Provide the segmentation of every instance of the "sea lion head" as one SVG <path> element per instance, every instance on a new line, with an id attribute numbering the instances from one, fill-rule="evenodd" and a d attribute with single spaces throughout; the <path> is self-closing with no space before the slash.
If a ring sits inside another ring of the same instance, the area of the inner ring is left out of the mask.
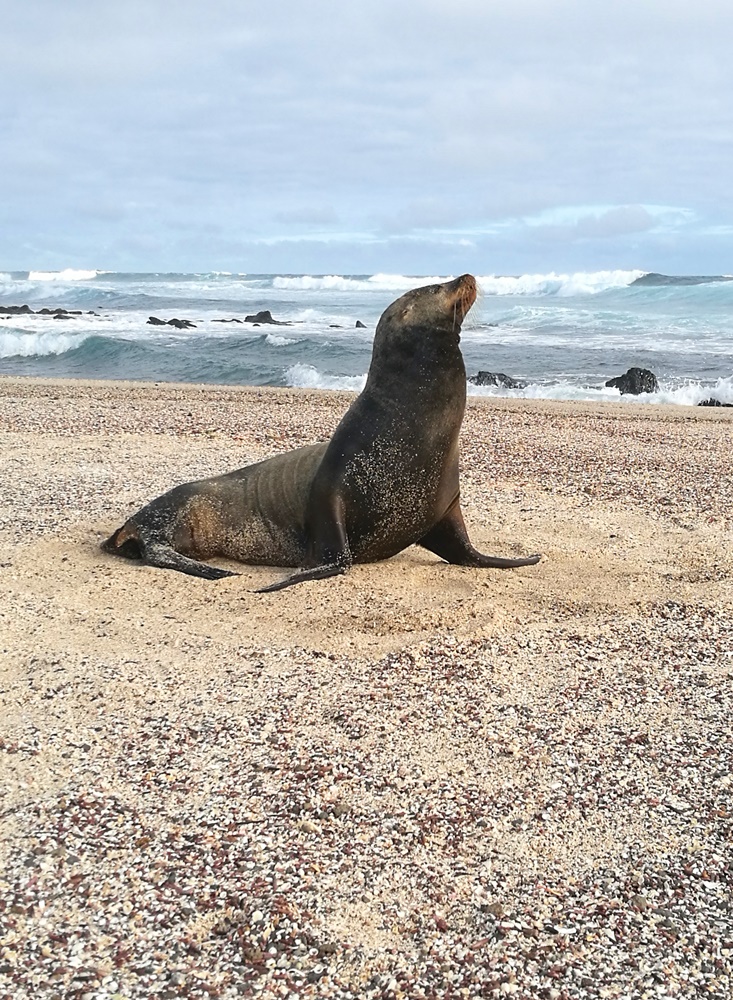
<path id="1" fill-rule="evenodd" d="M 389 329 L 394 336 L 394 331 L 425 330 L 458 335 L 464 318 L 475 301 L 477 293 L 476 279 L 469 273 L 447 282 L 421 287 L 407 292 L 390 305 L 382 315 L 377 328 L 377 335 L 385 335 Z"/>

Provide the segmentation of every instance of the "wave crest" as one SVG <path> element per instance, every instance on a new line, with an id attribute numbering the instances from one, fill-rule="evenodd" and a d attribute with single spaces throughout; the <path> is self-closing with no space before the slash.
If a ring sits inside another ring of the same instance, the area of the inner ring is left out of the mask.
<path id="1" fill-rule="evenodd" d="M 646 272 L 638 270 L 605 270 L 607 271 L 566 273 L 529 274 L 513 277 L 491 275 L 477 277 L 477 282 L 485 295 L 503 296 L 522 295 L 537 295 L 541 296 L 554 295 L 560 297 L 593 294 L 611 289 L 626 287 L 630 285 Z"/>
<path id="2" fill-rule="evenodd" d="M 294 276 L 275 276 L 272 283 L 274 288 L 289 290 L 329 290 L 352 291 L 405 291 L 424 285 L 438 283 L 449 279 L 442 277 L 418 276 L 407 276 L 399 274 L 385 274 L 381 273 L 369 276 L 348 276 L 334 275 L 314 276 L 310 275 Z"/>
<path id="3" fill-rule="evenodd" d="M 704 400 L 715 399 L 723 403 L 733 403 L 733 376 L 718 379 L 714 385 L 703 386 L 699 381 L 688 381 L 672 386 L 662 385 L 658 392 L 635 395 L 622 395 L 618 389 L 599 386 L 582 385 L 567 381 L 530 383 L 521 389 L 510 389 L 492 386 L 477 386 L 468 382 L 467 390 L 469 395 L 476 396 L 533 399 L 587 401 L 596 402 L 620 402 L 624 404 L 675 404 L 685 406 L 696 406 Z"/>
<path id="4" fill-rule="evenodd" d="M 539 295 L 570 296 L 592 294 L 615 288 L 628 287 L 647 273 L 641 270 L 605 270 L 593 272 L 526 274 L 517 276 L 487 275 L 476 277 L 483 294 L 494 296 Z M 452 276 L 410 276 L 399 274 L 378 273 L 370 276 L 357 276 L 327 275 L 275 276 L 272 283 L 274 288 L 288 290 L 323 291 L 321 290 L 403 292 L 418 287 L 450 280 Z"/>
<path id="5" fill-rule="evenodd" d="M 25 357 L 59 355 L 78 348 L 90 335 L 89 333 L 71 334 L 58 332 L 40 333 L 30 333 L 12 330 L 0 330 L 0 358 Z"/>
<path id="6" fill-rule="evenodd" d="M 61 281 L 63 282 L 92 280 L 101 274 L 110 273 L 105 271 L 68 268 L 60 271 L 30 271 L 28 275 L 28 280 L 33 281 Z"/>
<path id="7" fill-rule="evenodd" d="M 269 333 L 264 336 L 264 342 L 273 346 L 288 346 L 296 343 L 297 339 L 275 334 Z"/>
<path id="8" fill-rule="evenodd" d="M 287 386 L 300 388 L 361 391 L 366 383 L 366 374 L 354 376 L 339 376 L 323 374 L 311 365 L 300 363 L 288 367 L 284 373 Z"/>

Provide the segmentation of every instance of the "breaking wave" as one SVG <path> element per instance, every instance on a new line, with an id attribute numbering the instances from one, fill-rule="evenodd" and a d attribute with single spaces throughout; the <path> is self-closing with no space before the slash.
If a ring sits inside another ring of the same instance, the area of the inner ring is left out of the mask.
<path id="1" fill-rule="evenodd" d="M 725 404 L 733 404 L 733 376 L 719 379 L 712 385 L 704 385 L 697 381 L 682 381 L 677 385 L 661 383 L 659 392 L 636 395 L 622 395 L 618 389 L 602 385 L 593 386 L 565 380 L 531 383 L 520 389 L 509 389 L 500 387 L 468 385 L 468 394 L 473 396 L 530 399 L 622 402 L 626 404 L 674 404 L 688 406 L 696 406 L 704 400 L 713 399 Z"/>
<path id="2" fill-rule="evenodd" d="M 92 270 L 85 270 L 68 268 L 60 271 L 30 271 L 28 274 L 28 281 L 59 281 L 63 282 L 91 280 L 102 274 L 109 273 L 104 271 Z"/>
<path id="3" fill-rule="evenodd" d="M 643 271 L 613 270 L 609 271 L 565 273 L 527 274 L 516 277 L 508 277 L 492 275 L 477 277 L 479 286 L 485 295 L 516 295 L 543 296 L 552 295 L 560 297 L 595 294 L 612 289 L 627 287 L 643 275 Z"/>
<path id="4" fill-rule="evenodd" d="M 369 276 L 346 276 L 334 275 L 314 276 L 310 275 L 294 276 L 274 276 L 272 283 L 273 288 L 293 291 L 302 290 L 316 291 L 327 290 L 350 291 L 403 292 L 419 286 L 450 280 L 445 277 L 407 276 L 396 274 L 377 274 Z"/>
<path id="5" fill-rule="evenodd" d="M 264 342 L 273 346 L 288 346 L 297 343 L 296 339 L 271 333 L 267 333 L 264 338 Z"/>
<path id="6" fill-rule="evenodd" d="M 289 367 L 285 372 L 286 385 L 293 387 L 302 388 L 357 391 L 361 391 L 366 383 L 366 374 L 354 376 L 323 374 L 311 365 L 299 363 Z"/>
<path id="7" fill-rule="evenodd" d="M 12 329 L 0 329 L 0 358 L 31 357 L 54 355 L 60 355 L 79 347 L 90 337 L 91 333 L 68 334 L 60 332 L 36 333 L 20 331 Z"/>
<path id="8" fill-rule="evenodd" d="M 530 274 L 517 276 L 485 275 L 476 278 L 483 293 L 487 295 L 549 295 L 568 296 L 593 294 L 610 289 L 626 287 L 643 277 L 645 272 L 638 270 L 608 270 L 593 272 Z M 450 280 L 451 276 L 413 276 L 381 273 L 369 276 L 350 276 L 330 275 L 274 276 L 272 284 L 275 289 L 323 291 L 329 290 L 350 291 L 376 291 L 401 292 L 424 285 Z"/>

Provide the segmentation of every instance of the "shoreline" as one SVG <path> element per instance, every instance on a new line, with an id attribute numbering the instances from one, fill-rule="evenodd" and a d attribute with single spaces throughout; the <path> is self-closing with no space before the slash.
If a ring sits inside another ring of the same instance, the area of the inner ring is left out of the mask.
<path id="1" fill-rule="evenodd" d="M 543 551 L 540 565 L 512 571 L 481 571 L 448 565 L 416 547 L 382 563 L 354 567 L 347 575 L 261 596 L 253 589 L 280 576 L 278 569 L 225 564 L 241 575 L 214 584 L 101 554 L 97 543 L 129 513 L 176 483 L 220 472 L 329 436 L 354 394 L 342 391 L 7 377 L 0 378 L 0 630 L 0 920 L 3 924 L 0 990 L 16 1000 L 62 995 L 267 997 L 277 990 L 309 998 L 515 995 L 520 998 L 619 997 L 655 989 L 662 974 L 668 996 L 729 997 L 733 984 L 731 745 L 733 738 L 733 411 L 716 408 L 469 397 L 462 435 L 462 503 L 474 544 L 497 555 Z"/>
<path id="2" fill-rule="evenodd" d="M 273 392 L 273 399 L 290 393 L 295 399 L 309 397 L 350 401 L 359 393 L 353 390 L 284 386 L 237 385 L 220 383 L 125 379 L 96 379 L 69 377 L 50 377 L 6 375 L 0 374 L 0 396 L 7 396 L 14 388 L 21 397 L 41 396 L 44 389 L 69 390 L 64 394 L 73 396 L 80 390 L 88 390 L 97 395 L 142 392 L 169 392 L 178 397 L 186 394 L 257 395 L 264 396 Z M 603 400 L 587 400 L 511 397 L 467 394 L 467 407 L 486 405 L 513 410 L 519 408 L 568 408 L 566 412 L 592 412 L 597 408 L 601 411 L 631 408 L 632 419 L 648 410 L 650 419 L 655 419 L 655 415 L 689 414 L 695 418 L 717 417 L 733 419 L 733 409 L 726 407 L 707 407 L 689 404 L 641 402 L 638 408 L 634 406 L 638 398 Z"/>

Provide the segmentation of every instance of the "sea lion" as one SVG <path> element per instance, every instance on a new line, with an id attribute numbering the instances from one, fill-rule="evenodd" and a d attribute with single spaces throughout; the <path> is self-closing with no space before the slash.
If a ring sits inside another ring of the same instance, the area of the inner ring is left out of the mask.
<path id="1" fill-rule="evenodd" d="M 247 563 L 303 567 L 294 574 L 261 590 L 274 591 L 296 583 L 344 573 L 354 563 L 387 559 L 415 542 L 451 563 L 477 567 L 511 568 L 536 564 L 540 557 L 500 558 L 479 553 L 469 540 L 459 504 L 458 442 L 466 401 L 466 373 L 459 344 L 461 324 L 476 297 L 476 280 L 468 273 L 456 279 L 410 291 L 388 306 L 378 323 L 366 386 L 338 425 L 330 441 L 295 450 L 224 475 L 179 486 L 144 507 L 103 543 L 104 550 L 212 580 L 234 574 L 199 561 L 219 555 Z"/>

